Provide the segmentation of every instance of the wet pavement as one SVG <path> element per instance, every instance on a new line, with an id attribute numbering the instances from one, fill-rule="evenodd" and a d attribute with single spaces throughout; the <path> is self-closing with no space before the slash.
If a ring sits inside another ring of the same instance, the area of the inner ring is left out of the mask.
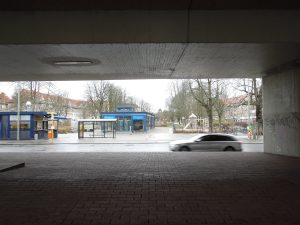
<path id="1" fill-rule="evenodd" d="M 118 225 L 187 225 L 294 225 L 299 224 L 300 218 L 299 210 L 300 206 L 300 159 L 259 153 L 233 152 L 141 152 L 137 153 L 105 152 L 80 152 L 75 153 L 55 152 L 1 152 L 0 157 L 0 162 L 14 162 L 22 160 L 27 163 L 25 168 L 0 173 L 0 225 L 7 225 Z"/>
<path id="2" fill-rule="evenodd" d="M 87 144 L 83 143 L 79 144 L 68 144 L 70 143 L 62 144 L 45 144 L 41 145 L 37 144 L 33 145 L 19 145 L 21 144 L 13 145 L 14 144 L 6 145 L 2 145 L 0 148 L 0 152 L 170 152 L 168 141 L 163 143 L 128 143 L 124 144 L 118 143 L 105 143 Z M 243 152 L 263 152 L 263 144 L 257 143 L 246 143 L 242 144 Z"/>

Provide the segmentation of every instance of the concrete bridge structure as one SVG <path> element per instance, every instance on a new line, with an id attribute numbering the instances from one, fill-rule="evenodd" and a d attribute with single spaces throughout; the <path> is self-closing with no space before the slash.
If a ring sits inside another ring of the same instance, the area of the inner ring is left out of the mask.
<path id="1" fill-rule="evenodd" d="M 138 0 L 117 0 L 113 1 L 95 0 L 80 1 L 76 0 L 38 1 L 34 0 L 22 1 L 12 0 L 0 4 L 0 81 L 43 80 L 136 79 L 234 78 L 263 77 L 263 104 L 265 152 L 283 155 L 300 157 L 300 8 L 295 1 L 270 1 L 247 0 L 243 1 L 231 0 L 226 1 L 218 0 L 181 0 L 177 1 L 165 0 L 142 1 Z"/>

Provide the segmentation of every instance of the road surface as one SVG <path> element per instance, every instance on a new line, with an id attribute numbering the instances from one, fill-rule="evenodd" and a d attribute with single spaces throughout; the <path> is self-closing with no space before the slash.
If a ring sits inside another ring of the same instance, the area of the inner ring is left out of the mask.
<path id="1" fill-rule="evenodd" d="M 170 152 L 168 143 L 143 143 L 135 144 L 137 143 L 127 144 L 109 144 L 58 144 L 36 145 L 0 145 L 0 152 Z M 243 144 L 243 152 L 263 152 L 263 144 L 259 143 L 253 143 L 249 144 Z"/>

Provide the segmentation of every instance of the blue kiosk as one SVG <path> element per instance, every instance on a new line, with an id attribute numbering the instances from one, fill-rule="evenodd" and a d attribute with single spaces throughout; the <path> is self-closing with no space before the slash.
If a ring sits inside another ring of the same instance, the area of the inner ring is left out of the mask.
<path id="1" fill-rule="evenodd" d="M 34 139 L 36 133 L 38 138 L 39 139 L 48 139 L 48 116 L 47 112 L 20 112 L 20 139 L 25 140 Z M 0 140 L 17 140 L 17 125 L 18 117 L 17 112 L 0 112 Z"/>
<path id="2" fill-rule="evenodd" d="M 103 112 L 100 114 L 100 118 L 105 119 L 117 119 L 117 131 L 143 131 L 145 132 L 155 127 L 155 118 L 154 114 L 147 112 L 138 112 L 134 111 L 134 107 L 130 106 L 117 106 L 116 108 L 116 112 Z"/>
<path id="3" fill-rule="evenodd" d="M 53 114 L 55 113 L 41 112 L 20 112 L 20 140 L 28 140 L 37 138 L 38 139 L 49 139 L 49 131 L 51 131 L 51 138 L 57 138 L 58 132 L 58 121 L 66 118 L 59 116 Z M 17 126 L 18 116 L 17 112 L 0 112 L 0 140 L 17 140 Z"/>

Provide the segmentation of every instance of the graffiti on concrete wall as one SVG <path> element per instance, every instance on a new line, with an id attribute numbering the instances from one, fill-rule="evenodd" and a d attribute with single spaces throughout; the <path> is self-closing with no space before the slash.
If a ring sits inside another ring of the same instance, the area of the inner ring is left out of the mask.
<path id="1" fill-rule="evenodd" d="M 265 115 L 264 122 L 264 124 L 267 128 L 274 129 L 281 127 L 282 127 L 299 130 L 300 128 L 300 112 L 293 112 L 289 113 L 273 114 Z"/>
<path id="2" fill-rule="evenodd" d="M 267 151 L 276 153 L 280 154 L 284 152 L 284 154 L 294 152 L 296 148 L 294 144 L 296 140 L 293 139 L 295 133 L 300 134 L 300 112 L 292 112 L 290 113 L 272 114 L 264 115 L 264 134 L 268 143 L 268 147 Z"/>

